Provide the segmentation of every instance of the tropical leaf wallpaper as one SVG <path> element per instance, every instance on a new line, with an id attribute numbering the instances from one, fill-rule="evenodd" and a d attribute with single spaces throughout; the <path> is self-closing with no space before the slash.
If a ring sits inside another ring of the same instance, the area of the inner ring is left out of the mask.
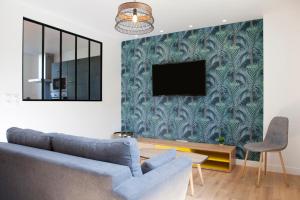
<path id="1" fill-rule="evenodd" d="M 132 131 L 144 137 L 158 138 L 174 140 L 179 139 L 196 142 L 215 143 L 220 135 L 225 137 L 225 144 L 237 146 L 237 158 L 243 159 L 245 152 L 243 148 L 244 144 L 248 142 L 262 141 L 263 135 L 263 19 L 244 22 L 173 33 L 122 42 L 122 131 Z M 206 60 L 206 79 L 207 95 L 198 97 L 184 96 L 152 96 L 152 65 L 157 64 L 183 62 L 196 60 Z M 249 159 L 258 160 L 258 154 L 251 154 Z"/>

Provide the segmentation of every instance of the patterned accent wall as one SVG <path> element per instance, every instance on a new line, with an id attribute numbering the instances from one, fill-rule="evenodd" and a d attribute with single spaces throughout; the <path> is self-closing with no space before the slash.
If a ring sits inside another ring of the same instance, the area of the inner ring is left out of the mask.
<path id="1" fill-rule="evenodd" d="M 179 139 L 197 142 L 216 143 L 216 139 L 221 135 L 225 137 L 225 144 L 237 146 L 237 158 L 242 159 L 244 155 L 243 145 L 249 141 L 253 142 L 262 141 L 263 133 L 263 19 L 244 22 L 173 33 L 122 42 L 122 131 L 132 131 L 144 137 L 159 138 L 174 140 Z M 206 79 L 207 95 L 203 97 L 179 96 L 166 96 L 152 97 L 152 64 L 187 62 L 185 61 L 206 60 Z M 257 160 L 257 154 L 250 154 L 250 159 Z"/>

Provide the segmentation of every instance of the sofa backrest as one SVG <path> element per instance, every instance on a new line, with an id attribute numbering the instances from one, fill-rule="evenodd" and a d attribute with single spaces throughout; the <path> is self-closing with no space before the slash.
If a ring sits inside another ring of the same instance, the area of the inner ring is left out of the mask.
<path id="1" fill-rule="evenodd" d="M 50 136 L 45 134 L 45 133 L 29 129 L 23 129 L 15 127 L 13 127 L 8 129 L 6 134 L 7 136 L 7 141 L 10 143 L 12 143 L 26 146 L 38 148 L 40 149 L 51 150 L 51 145 Z"/>
<path id="2" fill-rule="evenodd" d="M 81 137 L 63 134 L 55 133 L 50 134 L 53 151 L 76 156 L 102 161 L 123 165 L 127 166 L 130 168 L 132 175 L 136 177 L 142 175 L 142 171 L 141 171 L 139 151 L 136 140 L 131 138 L 114 139 L 100 140 Z"/>
<path id="3" fill-rule="evenodd" d="M 36 148 L 43 149 L 85 158 L 101 161 L 124 165 L 129 167 L 133 176 L 137 177 L 142 175 L 139 152 L 136 140 L 131 138 L 126 139 L 122 139 L 100 140 L 81 137 L 57 133 L 44 134 L 45 133 L 29 129 L 23 129 L 14 127 L 7 130 L 7 139 L 9 143 L 12 143 Z"/>
<path id="4" fill-rule="evenodd" d="M 112 190 L 129 179 L 133 178 L 129 167 L 106 162 L 98 161 L 79 157 L 55 152 L 21 145 L 0 142 L 0 199 L 3 200 L 121 200 L 118 198 L 114 198 Z"/>

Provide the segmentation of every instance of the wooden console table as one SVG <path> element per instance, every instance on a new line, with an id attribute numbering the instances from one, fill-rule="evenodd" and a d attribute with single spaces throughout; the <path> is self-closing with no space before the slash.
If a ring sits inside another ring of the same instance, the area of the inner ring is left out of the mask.
<path id="1" fill-rule="evenodd" d="M 201 164 L 201 167 L 205 169 L 215 170 L 225 172 L 231 172 L 235 164 L 235 160 L 236 148 L 233 146 L 213 144 L 197 143 L 191 142 L 187 142 L 175 141 L 158 139 L 142 138 L 138 138 L 139 148 L 148 148 L 167 149 L 171 149 L 169 148 L 175 149 L 178 151 L 198 153 L 203 155 L 207 155 L 208 159 Z M 196 165 L 193 167 L 197 167 Z"/>

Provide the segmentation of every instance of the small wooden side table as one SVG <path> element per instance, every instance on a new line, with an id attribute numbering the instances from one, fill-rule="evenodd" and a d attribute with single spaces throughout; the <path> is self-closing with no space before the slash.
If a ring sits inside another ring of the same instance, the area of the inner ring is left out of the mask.
<path id="1" fill-rule="evenodd" d="M 184 152 L 176 151 L 176 157 L 184 156 L 188 157 L 192 159 L 192 163 L 197 166 L 197 168 L 200 178 L 201 183 L 203 186 L 204 182 L 202 172 L 201 165 L 206 159 L 207 161 L 208 156 L 199 154 L 198 153 L 188 152 Z M 162 149 L 148 148 L 141 148 L 140 151 L 140 157 L 143 159 L 148 159 L 157 155 L 164 153 L 169 150 Z M 190 181 L 190 185 L 191 195 L 195 195 L 194 194 L 193 173 L 191 173 L 189 181 Z"/>

